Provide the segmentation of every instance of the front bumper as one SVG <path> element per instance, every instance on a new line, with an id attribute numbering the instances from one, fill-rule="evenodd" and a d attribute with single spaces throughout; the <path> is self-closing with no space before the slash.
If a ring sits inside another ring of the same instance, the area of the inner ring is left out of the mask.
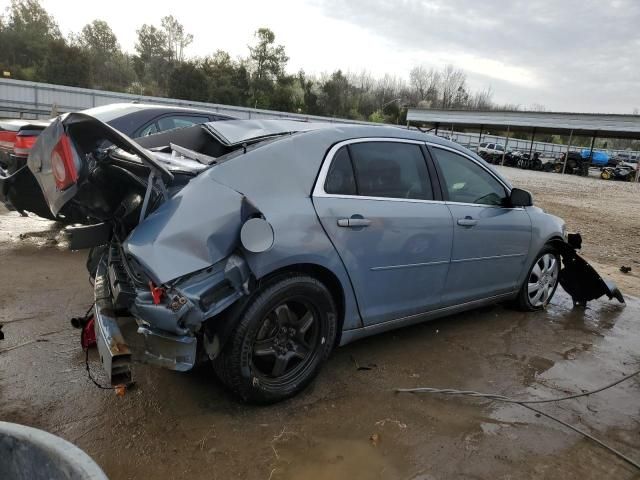
<path id="1" fill-rule="evenodd" d="M 136 318 L 137 330 L 122 328 L 114 303 L 113 286 L 119 284 L 121 279 L 111 278 L 116 270 L 113 263 L 108 265 L 105 255 L 100 261 L 97 268 L 94 285 L 95 305 L 95 327 L 96 339 L 102 365 L 112 385 L 128 384 L 132 381 L 131 367 L 133 356 L 145 363 L 179 371 L 186 371 L 194 366 L 196 359 L 197 338 L 190 335 L 180 336 L 154 328 L 142 320 Z"/>

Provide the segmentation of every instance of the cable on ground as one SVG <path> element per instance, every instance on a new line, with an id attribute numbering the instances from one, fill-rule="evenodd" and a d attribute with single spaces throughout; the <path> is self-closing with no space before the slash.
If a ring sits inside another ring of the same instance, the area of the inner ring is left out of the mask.
<path id="1" fill-rule="evenodd" d="M 604 448 L 639 470 L 640 470 L 640 464 L 587 432 L 556 417 L 531 406 L 531 404 L 536 404 L 558 402 L 587 396 L 604 391 L 632 378 L 640 374 L 640 370 L 638 370 L 604 386 L 590 391 L 583 392 L 583 393 L 548 399 L 517 399 L 497 394 L 485 393 L 469 390 L 441 389 L 428 387 L 408 388 L 399 388 L 395 390 L 398 393 L 431 394 L 466 396 L 508 403 L 517 404 L 547 418 L 552 420 L 580 434 Z"/>

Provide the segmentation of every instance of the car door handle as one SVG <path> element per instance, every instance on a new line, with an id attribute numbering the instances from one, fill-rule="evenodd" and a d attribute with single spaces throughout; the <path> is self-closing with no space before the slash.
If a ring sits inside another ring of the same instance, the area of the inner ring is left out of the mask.
<path id="1" fill-rule="evenodd" d="M 458 219 L 457 222 L 458 225 L 466 227 L 472 227 L 476 225 L 479 222 L 471 217 L 467 216 L 468 217 Z"/>
<path id="2" fill-rule="evenodd" d="M 340 227 L 366 227 L 371 224 L 371 220 L 363 218 L 342 218 L 337 220 L 337 225 Z"/>

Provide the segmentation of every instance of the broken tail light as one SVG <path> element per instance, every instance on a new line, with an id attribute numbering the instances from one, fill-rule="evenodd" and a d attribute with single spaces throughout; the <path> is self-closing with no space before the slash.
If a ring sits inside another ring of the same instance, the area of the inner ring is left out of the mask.
<path id="1" fill-rule="evenodd" d="M 51 154 L 51 168 L 55 180 L 56 186 L 59 190 L 63 190 L 74 184 L 78 178 L 78 172 L 74 160 L 72 147 L 68 136 L 63 134 L 54 148 Z"/>
<path id="2" fill-rule="evenodd" d="M 18 157 L 26 158 L 37 139 L 37 136 L 31 135 L 21 135 L 18 133 L 10 131 L 0 131 L 0 148 L 1 148 Z"/>
<path id="3" fill-rule="evenodd" d="M 24 157 L 26 158 L 29 154 L 29 152 L 37 140 L 37 136 L 29 135 L 23 135 L 17 134 L 15 140 L 13 147 L 14 154 L 17 156 Z"/>
<path id="4" fill-rule="evenodd" d="M 0 131 L 0 148 L 7 150 L 12 151 L 13 149 L 16 137 L 16 133 L 9 131 Z"/>

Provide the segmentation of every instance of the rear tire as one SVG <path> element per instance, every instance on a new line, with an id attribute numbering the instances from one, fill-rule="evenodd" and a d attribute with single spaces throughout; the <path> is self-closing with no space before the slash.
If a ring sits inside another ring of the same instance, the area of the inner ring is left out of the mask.
<path id="1" fill-rule="evenodd" d="M 269 282 L 254 293 L 239 316 L 238 322 L 219 357 L 213 363 L 220 380 L 236 395 L 246 402 L 266 404 L 283 400 L 300 392 L 311 382 L 331 353 L 337 333 L 337 311 L 331 294 L 327 287 L 315 278 L 301 274 L 293 274 L 285 277 L 279 277 Z"/>
<path id="2" fill-rule="evenodd" d="M 535 260 L 529 270 L 515 302 L 517 309 L 524 311 L 535 311 L 544 309 L 551 300 L 557 289 L 560 269 L 560 257 L 556 250 L 547 244 L 538 254 Z"/>

